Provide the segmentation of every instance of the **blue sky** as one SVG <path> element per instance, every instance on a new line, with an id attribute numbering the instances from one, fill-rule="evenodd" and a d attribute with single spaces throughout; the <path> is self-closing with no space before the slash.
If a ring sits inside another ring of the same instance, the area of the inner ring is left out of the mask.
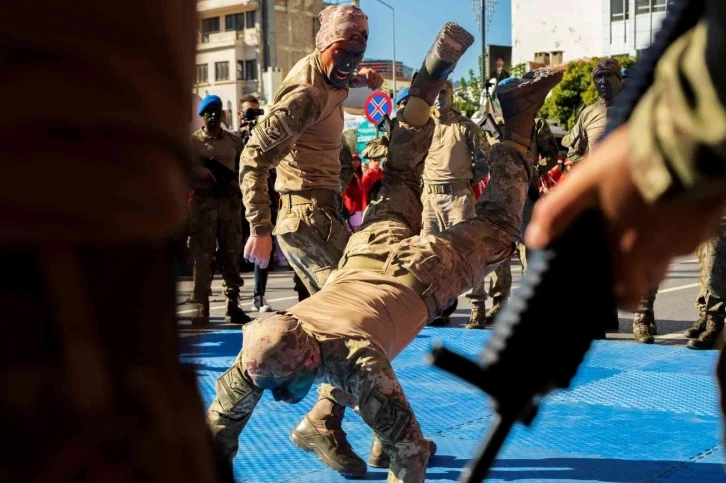
<path id="1" fill-rule="evenodd" d="M 460 61 L 450 79 L 458 80 L 462 77 L 468 77 L 468 70 L 473 68 L 478 75 L 477 59 L 481 51 L 481 39 L 480 30 L 475 20 L 471 0 L 383 0 L 395 8 L 396 22 L 396 60 L 404 62 L 407 66 L 418 69 L 435 35 L 447 21 L 456 22 L 475 35 L 476 41 Z M 392 55 L 391 41 L 392 35 L 392 17 L 390 9 L 382 5 L 376 0 L 360 0 L 360 7 L 369 16 L 369 40 L 365 58 L 376 59 L 390 59 Z M 487 45 L 511 45 L 511 7 L 510 0 L 498 0 L 492 20 L 487 33 Z"/>

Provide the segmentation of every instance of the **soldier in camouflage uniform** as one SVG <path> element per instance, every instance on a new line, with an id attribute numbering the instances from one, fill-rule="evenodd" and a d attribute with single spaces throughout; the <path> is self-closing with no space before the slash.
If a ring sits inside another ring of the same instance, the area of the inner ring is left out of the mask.
<path id="1" fill-rule="evenodd" d="M 489 173 L 486 159 L 489 148 L 489 144 L 478 126 L 453 108 L 453 85 L 448 81 L 436 98 L 434 119 L 436 127 L 432 142 L 424 165 L 422 202 L 423 206 L 422 236 L 435 235 L 460 222 L 473 217 L 475 200 L 472 185 L 478 183 Z M 484 315 L 486 295 L 484 283 L 473 288 L 467 296 L 473 305 L 471 317 L 475 319 L 478 314 Z M 430 322 L 430 325 L 439 326 L 449 324 L 449 317 L 444 315 Z"/>
<path id="2" fill-rule="evenodd" d="M 573 164 L 577 163 L 585 157 L 596 145 L 605 130 L 609 111 L 614 104 L 615 98 L 622 92 L 622 77 L 620 64 L 614 59 L 607 57 L 600 60 L 593 69 L 593 81 L 596 86 L 600 98 L 597 103 L 590 105 L 581 112 L 572 130 L 563 140 L 563 146 L 568 147 L 568 157 Z"/>
<path id="3" fill-rule="evenodd" d="M 209 323 L 209 297 L 211 292 L 212 274 L 211 265 L 217 248 L 218 264 L 224 280 L 224 291 L 226 299 L 226 322 L 238 324 L 248 323 L 250 319 L 239 306 L 240 288 L 243 283 L 238 266 L 243 243 L 242 224 L 240 215 L 242 208 L 241 193 L 235 180 L 238 173 L 237 162 L 244 144 L 239 137 L 221 128 L 222 114 L 222 100 L 217 96 L 207 96 L 200 104 L 198 114 L 204 118 L 205 126 L 191 135 L 191 145 L 195 157 L 193 194 L 190 204 L 190 234 L 189 247 L 194 261 L 192 299 L 197 311 L 192 317 L 192 325 L 205 325 Z M 221 164 L 220 170 L 229 170 L 229 177 L 218 180 L 204 162 Z"/>
<path id="4" fill-rule="evenodd" d="M 217 381 L 217 396 L 207 415 L 216 441 L 230 458 L 236 453 L 240 434 L 265 388 L 272 391 L 274 399 L 294 403 L 305 397 L 315 379 L 325 379 L 348 396 L 347 405 L 355 407 L 377 435 L 384 453 L 390 458 L 389 482 L 424 482 L 426 464 L 434 447 L 425 440 L 389 362 L 415 338 L 427 321 L 449 305 L 467 289 L 481 282 L 498 264 L 512 256 L 514 242 L 520 237 L 521 210 L 530 180 L 531 163 L 526 156 L 526 148 L 508 139 L 490 151 L 492 182 L 477 203 L 475 217 L 462 222 L 436 236 L 417 236 L 421 228 L 421 173 L 435 125 L 428 115 L 428 106 L 432 104 L 441 85 L 423 70 L 414 83 L 408 106 L 394 123 L 380 196 L 368 208 L 360 231 L 352 235 L 340 265 L 320 292 L 284 312 L 279 312 L 262 322 L 250 324 L 244 335 L 242 351 L 234 366 Z M 341 466 L 319 447 L 325 432 L 336 426 L 336 444 L 346 440 L 338 421 L 328 420 L 328 426 L 315 428 L 307 416 L 290 436 L 301 448 L 317 452 L 323 462 L 349 476 L 363 476 Z M 528 110 L 531 136 L 534 113 L 552 87 L 561 79 L 561 73 L 547 70 L 521 82 L 520 88 L 509 96 L 527 101 L 518 109 Z M 472 44 L 450 23 L 438 40 L 441 45 L 454 38 L 448 49 L 434 48 L 428 57 L 448 55 L 455 49 Z M 528 128 L 519 118 L 518 128 Z M 433 72 L 448 71 L 437 67 Z"/>
<path id="5" fill-rule="evenodd" d="M 255 128 L 241 158 L 240 183 L 252 233 L 245 247 L 245 257 L 261 266 L 267 266 L 271 250 L 271 234 L 275 235 L 284 254 L 309 293 L 313 294 L 321 288 L 342 256 L 349 234 L 342 212 L 341 193 L 353 175 L 352 156 L 340 157 L 343 140 L 343 102 L 347 98 L 350 84 L 358 64 L 362 61 L 368 36 L 368 24 L 366 15 L 356 6 L 328 6 L 319 16 L 320 28 L 316 38 L 316 51 L 301 60 L 290 72 L 275 95 L 270 113 Z M 280 208 L 276 225 L 273 232 L 270 216 L 269 198 L 266 188 L 268 170 L 277 166 L 276 190 L 280 193 Z M 382 85 L 382 78 L 370 69 L 361 69 L 358 74 L 366 77 L 368 87 L 375 89 Z M 342 413 L 343 406 L 333 405 L 334 411 Z M 329 401 L 321 400 L 320 405 L 328 407 Z M 299 290 L 299 299 L 308 295 Z M 341 170 L 341 161 L 348 163 Z"/>
<path id="6" fill-rule="evenodd" d="M 538 186 L 538 179 L 557 164 L 559 148 L 556 141 L 546 120 L 539 118 L 535 119 L 534 135 L 530 151 L 534 166 L 534 174 L 524 207 L 522 219 L 522 232 L 524 232 L 531 216 L 534 204 L 539 197 Z M 493 302 L 492 307 L 487 311 L 484 320 L 478 312 L 476 320 L 473 316 L 465 328 L 470 329 L 481 329 L 492 324 L 496 316 L 501 310 L 511 294 L 512 282 L 511 259 L 500 265 L 491 275 L 490 287 L 488 293 Z M 527 266 L 527 254 L 526 247 L 521 240 L 517 240 L 517 252 L 524 270 Z M 500 142 L 492 137 L 486 136 L 489 144 Z M 496 118 L 497 123 L 503 128 L 503 119 Z"/>
<path id="7" fill-rule="evenodd" d="M 701 244 L 697 250 L 700 272 L 699 294 L 696 301 L 696 306 L 699 310 L 699 318 L 690 329 L 685 331 L 686 337 L 690 339 L 686 347 L 692 349 L 719 349 L 723 342 L 724 319 L 726 315 L 726 224 L 722 224 L 718 236 Z"/>
<path id="8" fill-rule="evenodd" d="M 635 103 L 632 113 L 626 108 L 620 117 L 628 121 L 609 135 L 592 155 L 593 159 L 570 174 L 566 183 L 536 206 L 526 237 L 527 245 L 533 248 L 545 247 L 570 227 L 582 212 L 592 209 L 603 211 L 613 259 L 614 293 L 620 307 L 628 308 L 637 302 L 638 295 L 657 285 L 667 272 L 669 262 L 676 256 L 690 253 L 710 236 L 717 233 L 726 205 L 726 66 L 722 60 L 726 44 L 726 2 L 718 0 L 677 2 L 673 14 L 657 38 L 650 52 L 659 56 L 653 73 L 647 65 L 632 77 L 624 106 Z M 726 351 L 722 351 L 717 368 L 721 394 L 720 403 L 722 414 L 726 417 Z M 712 274 L 726 271 L 717 254 Z M 722 246 L 723 233 L 715 247 Z M 710 283 L 716 293 L 711 275 Z"/>

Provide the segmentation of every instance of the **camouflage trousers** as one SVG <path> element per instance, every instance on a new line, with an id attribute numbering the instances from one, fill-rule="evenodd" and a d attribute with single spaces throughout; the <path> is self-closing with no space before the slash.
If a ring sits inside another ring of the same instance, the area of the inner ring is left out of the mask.
<path id="1" fill-rule="evenodd" d="M 460 222 L 467 220 L 475 216 L 475 198 L 472 189 L 468 187 L 456 189 L 451 194 L 437 193 L 428 193 L 425 186 L 421 197 L 422 207 L 422 236 L 436 235 Z M 484 281 L 473 288 L 466 296 L 472 305 L 483 310 L 487 296 Z M 496 285 L 493 278 L 497 275 L 492 275 L 492 285 Z"/>
<path id="2" fill-rule="evenodd" d="M 719 235 L 699 245 L 696 252 L 699 263 L 699 291 L 695 304 L 700 314 L 714 314 L 726 316 L 726 225 L 721 225 Z M 640 300 L 636 313 L 653 312 L 657 291 L 657 287 Z"/>
<path id="3" fill-rule="evenodd" d="M 277 236 L 278 242 L 287 259 L 311 295 L 317 292 L 323 287 L 331 273 L 337 266 L 349 237 L 349 233 L 339 214 L 334 208 L 311 203 L 286 207 L 280 207 L 276 224 L 273 234 Z M 321 398 L 329 399 L 341 405 L 345 406 L 345 395 L 331 386 L 324 384 L 319 389 Z"/>
<path id="4" fill-rule="evenodd" d="M 199 303 L 207 303 L 211 292 L 212 275 L 211 266 L 217 249 L 218 263 L 224 282 L 225 295 L 237 295 L 243 282 L 239 272 L 239 258 L 243 247 L 241 215 L 242 200 L 239 195 L 220 197 L 207 196 L 196 192 L 190 202 L 190 239 L 189 248 L 194 262 L 193 277 L 192 300 Z"/>
<path id="5" fill-rule="evenodd" d="M 273 232 L 285 256 L 308 290 L 311 295 L 320 290 L 327 280 L 330 274 L 337 266 L 349 237 L 349 233 L 340 215 L 334 208 L 311 203 L 286 207 L 281 207 L 278 213 L 277 223 Z"/>

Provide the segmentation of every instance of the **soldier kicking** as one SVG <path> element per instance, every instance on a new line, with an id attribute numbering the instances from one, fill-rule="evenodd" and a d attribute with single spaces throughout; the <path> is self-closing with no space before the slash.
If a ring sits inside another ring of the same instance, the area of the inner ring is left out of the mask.
<path id="1" fill-rule="evenodd" d="M 349 395 L 345 405 L 356 409 L 376 434 L 390 460 L 389 482 L 424 482 L 426 465 L 434 447 L 425 440 L 390 363 L 442 309 L 449 306 L 459 295 L 476 284 L 512 254 L 519 232 L 521 214 L 530 176 L 531 162 L 526 155 L 534 125 L 534 114 L 551 88 L 561 80 L 562 71 L 540 70 L 513 84 L 500 94 L 507 126 L 507 141 L 492 148 L 489 155 L 492 181 L 476 205 L 476 216 L 435 236 L 421 237 L 421 172 L 435 126 L 428 113 L 447 76 L 474 38 L 455 24 L 447 24 L 437 39 L 411 89 L 410 101 L 394 124 L 385 173 L 378 200 L 369 205 L 361 230 L 351 237 L 340 264 L 321 292 L 287 310 L 247 325 L 242 349 L 232 368 L 217 380 L 217 395 L 208 413 L 209 423 L 220 450 L 230 459 L 237 453 L 239 436 L 265 389 L 272 391 L 275 400 L 296 404 L 304 398 L 316 380 L 324 380 Z M 301 448 L 316 451 L 326 464 L 325 454 L 316 450 L 314 432 L 308 441 L 290 435 Z M 515 144 L 510 134 L 519 135 Z"/>

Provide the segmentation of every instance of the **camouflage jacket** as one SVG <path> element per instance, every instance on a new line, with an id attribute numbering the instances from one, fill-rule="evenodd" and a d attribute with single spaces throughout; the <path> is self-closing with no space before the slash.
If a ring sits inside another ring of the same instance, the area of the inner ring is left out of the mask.
<path id="1" fill-rule="evenodd" d="M 476 184 L 488 174 L 487 156 L 490 146 L 486 137 L 475 123 L 457 111 L 453 110 L 438 118 L 434 117 L 436 127 L 425 163 L 423 178 L 426 182 L 439 183 L 446 183 L 461 179 L 471 180 L 472 184 Z"/>
<path id="2" fill-rule="evenodd" d="M 342 189 L 340 156 L 344 123 L 342 105 L 348 94 L 348 89 L 335 89 L 323 73 L 318 56 L 315 52 L 302 59 L 290 72 L 275 95 L 271 111 L 255 128 L 246 147 L 241 156 L 240 171 L 240 181 L 247 217 L 253 235 L 271 234 L 270 200 L 267 191 L 268 170 L 276 166 L 278 176 L 275 187 L 277 191 L 283 193 L 314 189 L 328 189 L 340 193 Z M 352 157 L 344 155 L 344 161 L 351 163 Z M 353 170 L 350 166 L 350 172 L 343 177 L 349 180 Z"/>
<path id="3" fill-rule="evenodd" d="M 535 120 L 535 134 L 533 139 L 531 151 L 536 175 L 533 179 L 534 181 L 547 172 L 557 164 L 559 151 L 558 144 L 546 120 L 539 118 Z"/>
<path id="4" fill-rule="evenodd" d="M 607 122 L 608 111 L 612 108 L 607 106 L 603 102 L 599 101 L 589 106 L 582 111 L 570 133 L 563 140 L 563 145 L 569 148 L 568 153 L 568 157 L 572 163 L 578 163 L 596 144 L 604 132 Z"/>

